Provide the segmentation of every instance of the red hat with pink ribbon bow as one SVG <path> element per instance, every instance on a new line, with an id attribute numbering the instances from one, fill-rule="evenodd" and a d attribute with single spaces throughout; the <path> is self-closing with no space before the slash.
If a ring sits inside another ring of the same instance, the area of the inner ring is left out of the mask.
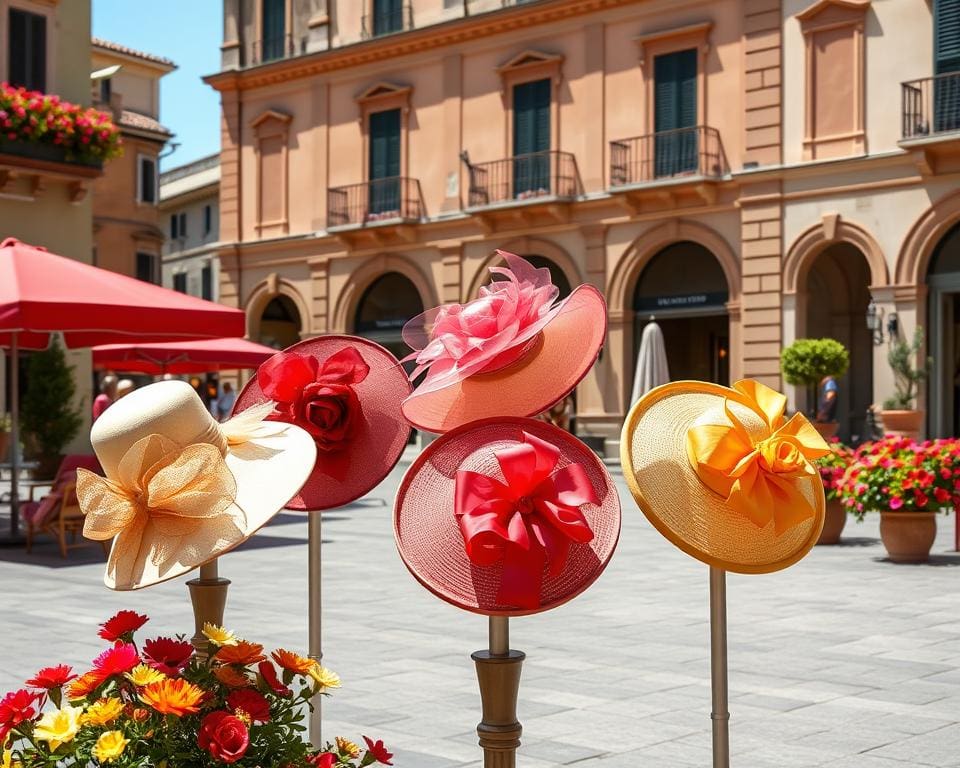
<path id="1" fill-rule="evenodd" d="M 547 610 L 568 601 L 584 590 L 600 575 L 615 550 L 622 518 L 617 490 L 602 461 L 587 446 L 563 430 L 538 420 L 503 417 L 476 421 L 448 432 L 429 445 L 408 470 L 396 496 L 394 524 L 399 553 L 409 570 L 428 590 L 457 607 L 487 615 L 518 616 Z"/>

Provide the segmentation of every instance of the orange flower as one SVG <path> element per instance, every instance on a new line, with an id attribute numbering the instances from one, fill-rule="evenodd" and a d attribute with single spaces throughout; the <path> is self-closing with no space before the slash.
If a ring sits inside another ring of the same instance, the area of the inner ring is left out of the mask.
<path id="1" fill-rule="evenodd" d="M 102 673 L 96 670 L 92 670 L 82 675 L 72 682 L 67 689 L 67 699 L 74 700 L 87 697 L 99 686 L 103 683 L 105 679 Z"/>
<path id="2" fill-rule="evenodd" d="M 215 655 L 215 659 L 222 664 L 236 664 L 246 666 L 266 659 L 266 656 L 262 654 L 263 649 L 262 645 L 241 640 L 235 645 L 229 645 L 221 647 Z"/>
<path id="3" fill-rule="evenodd" d="M 144 687 L 140 692 L 140 696 L 143 702 L 159 712 L 179 716 L 197 713 L 206 694 L 202 689 L 180 678 L 174 679 L 169 678 Z"/>
<path id="4" fill-rule="evenodd" d="M 316 663 L 314 660 L 302 657 L 293 652 L 282 649 L 277 649 L 272 655 L 275 662 L 284 669 L 297 674 L 306 675 L 313 669 Z"/>
<path id="5" fill-rule="evenodd" d="M 249 686 L 250 682 L 246 676 L 231 666 L 222 666 L 214 669 L 213 674 L 221 683 L 231 688 L 243 688 Z"/>

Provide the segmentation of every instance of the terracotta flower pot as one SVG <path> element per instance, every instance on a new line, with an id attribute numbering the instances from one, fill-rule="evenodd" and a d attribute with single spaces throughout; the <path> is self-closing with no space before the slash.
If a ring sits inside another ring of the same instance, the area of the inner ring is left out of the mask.
<path id="1" fill-rule="evenodd" d="M 880 532 L 881 538 L 891 561 L 898 563 L 920 563 L 928 561 L 930 551 L 936 536 L 936 512 L 919 512 L 881 511 Z"/>
<path id="2" fill-rule="evenodd" d="M 881 410 L 881 416 L 885 433 L 916 439 L 918 440 L 923 423 L 924 417 L 924 411 L 918 410 Z"/>
<path id="3" fill-rule="evenodd" d="M 838 430 L 838 422 L 834 421 L 830 422 L 813 421 L 813 425 L 823 438 L 827 440 L 835 436 Z"/>
<path id="4" fill-rule="evenodd" d="M 838 498 L 826 501 L 824 525 L 819 538 L 816 543 L 819 545 L 831 545 L 839 543 L 842 531 L 845 525 L 847 517 L 846 509 Z"/>

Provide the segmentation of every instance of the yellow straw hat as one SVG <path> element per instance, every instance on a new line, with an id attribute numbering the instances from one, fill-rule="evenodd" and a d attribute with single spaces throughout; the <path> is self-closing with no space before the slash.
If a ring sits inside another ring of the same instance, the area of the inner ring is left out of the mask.
<path id="1" fill-rule="evenodd" d="M 621 461 L 625 479 L 641 510 L 661 534 L 686 553 L 712 566 L 739 573 L 765 573 L 785 568 L 802 558 L 813 547 L 822 529 L 825 504 L 821 478 L 813 461 L 829 452 L 829 446 L 801 413 L 785 420 L 786 397 L 759 383 L 744 379 L 731 388 L 697 381 L 674 382 L 653 390 L 636 403 L 626 418 L 621 437 Z"/>

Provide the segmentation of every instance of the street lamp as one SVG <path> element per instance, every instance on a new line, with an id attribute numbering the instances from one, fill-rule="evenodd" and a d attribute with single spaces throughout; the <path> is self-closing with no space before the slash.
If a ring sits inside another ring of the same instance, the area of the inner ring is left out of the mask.
<path id="1" fill-rule="evenodd" d="M 882 344 L 884 340 L 883 323 L 883 310 L 876 305 L 875 301 L 871 298 L 866 311 L 866 326 L 868 330 L 872 332 L 874 344 L 878 345 Z M 897 336 L 898 330 L 898 320 L 896 312 L 891 312 L 886 325 L 887 337 L 890 341 Z"/>

